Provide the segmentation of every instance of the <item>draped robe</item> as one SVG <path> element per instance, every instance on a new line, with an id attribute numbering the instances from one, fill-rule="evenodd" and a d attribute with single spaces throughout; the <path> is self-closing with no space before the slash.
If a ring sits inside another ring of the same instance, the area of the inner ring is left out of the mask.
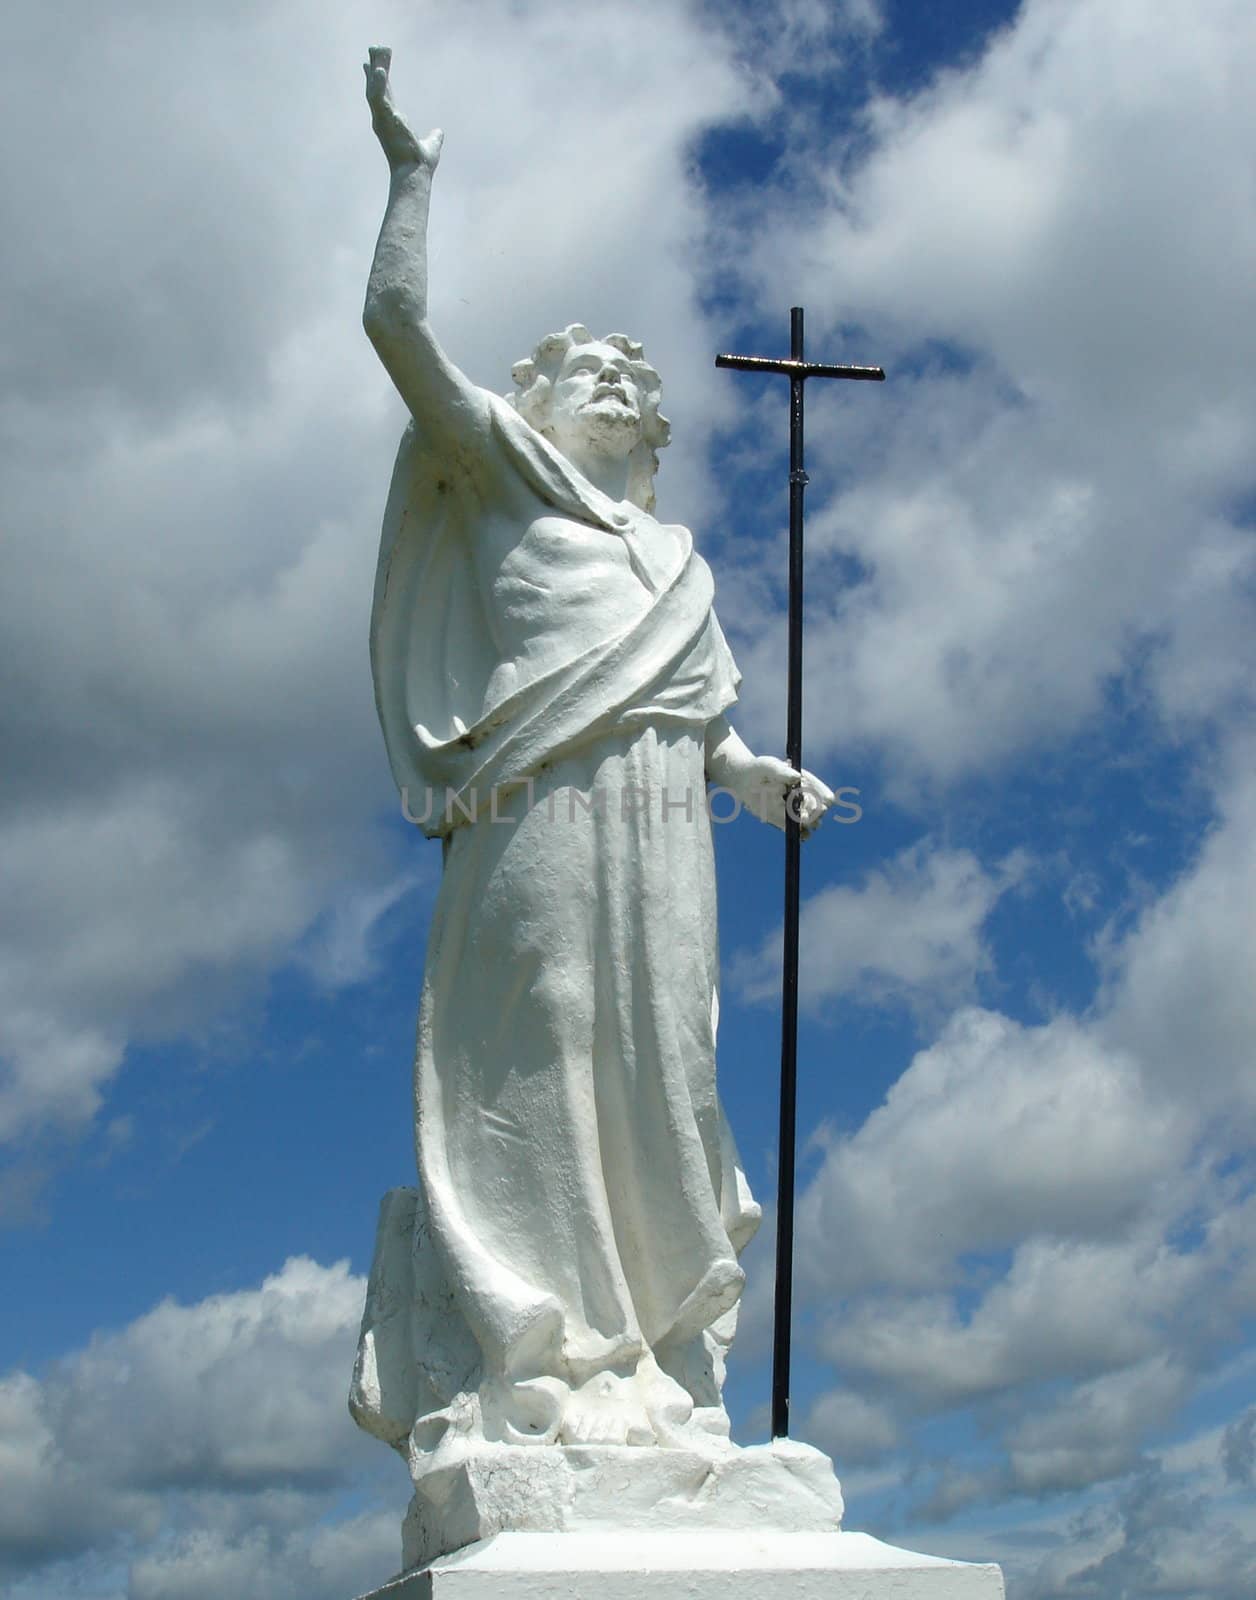
<path id="1" fill-rule="evenodd" d="M 492 1437 L 560 1439 L 565 1396 L 603 1374 L 627 1374 L 649 1353 L 700 1408 L 720 1406 L 693 1353 L 736 1305 L 744 1278 L 735 1258 L 759 1221 L 716 1092 L 717 951 L 714 873 L 704 774 L 706 725 L 735 699 L 738 674 L 712 609 L 713 581 L 688 532 L 603 495 L 505 403 L 489 396 L 489 425 L 470 469 L 427 445 L 412 424 L 401 444 L 384 524 L 371 634 L 377 704 L 395 780 L 428 834 L 444 838 L 444 870 L 428 945 L 415 1064 L 416 1130 L 426 1227 L 478 1361 L 466 1372 L 431 1349 L 420 1418 L 477 1388 L 481 1425 Z M 483 487 L 510 482 L 510 504 L 532 508 L 503 525 Z"/>

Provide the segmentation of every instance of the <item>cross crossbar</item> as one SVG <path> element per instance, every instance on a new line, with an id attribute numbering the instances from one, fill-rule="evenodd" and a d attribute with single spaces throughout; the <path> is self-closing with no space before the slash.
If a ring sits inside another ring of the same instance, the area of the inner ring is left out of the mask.
<path id="1" fill-rule="evenodd" d="M 721 354 L 715 358 L 715 366 L 749 371 L 768 371 L 795 377 L 826 377 L 858 380 L 885 381 L 885 371 L 877 366 L 824 364 L 791 359 Z"/>
<path id="2" fill-rule="evenodd" d="M 795 1176 L 797 1044 L 801 833 L 797 805 L 797 789 L 786 803 L 780 1123 L 771 1428 L 773 1438 L 788 1436 Z M 717 367 L 782 374 L 791 379 L 788 678 L 787 759 L 792 768 L 802 771 L 803 495 L 808 478 L 804 468 L 803 395 L 807 377 L 883 381 L 886 375 L 881 367 L 814 363 L 804 360 L 804 309 L 791 308 L 791 356 L 787 359 L 721 354 L 714 359 Z"/>

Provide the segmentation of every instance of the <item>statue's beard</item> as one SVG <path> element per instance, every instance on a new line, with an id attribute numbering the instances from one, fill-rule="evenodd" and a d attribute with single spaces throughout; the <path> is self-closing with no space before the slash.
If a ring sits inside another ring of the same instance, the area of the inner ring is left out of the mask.
<path id="1" fill-rule="evenodd" d="M 581 445 L 599 454 L 625 456 L 639 443 L 642 436 L 640 414 L 633 408 L 612 396 L 586 403 L 579 411 L 569 437 L 572 444 Z"/>

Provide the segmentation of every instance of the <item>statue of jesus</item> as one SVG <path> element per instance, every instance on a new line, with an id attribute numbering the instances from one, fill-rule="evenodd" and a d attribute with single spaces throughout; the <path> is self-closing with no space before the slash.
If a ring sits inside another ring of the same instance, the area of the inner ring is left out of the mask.
<path id="1" fill-rule="evenodd" d="M 723 1359 L 745 1278 L 737 1257 L 759 1221 L 715 1087 L 718 967 L 708 782 L 782 826 L 787 803 L 810 829 L 834 798 L 819 779 L 749 750 L 726 719 L 740 678 L 712 607 L 713 581 L 687 530 L 653 516 L 657 450 L 668 442 L 658 376 L 633 340 L 569 325 L 512 369 L 518 392 L 506 401 L 476 386 L 446 357 L 427 320 L 426 219 L 442 134 L 416 139 L 390 97 L 388 50 L 371 50 L 366 94 L 392 179 L 365 300 L 364 327 L 412 416 L 400 448 L 384 522 L 370 641 L 378 708 L 395 781 L 444 847 L 443 875 L 427 950 L 414 1073 L 421 1227 L 430 1273 L 425 1330 L 411 1336 L 419 1372 L 407 1445 L 412 1460 L 463 1439 L 523 1446 L 731 1449 L 721 1391 Z M 378 1405 L 359 1383 L 354 1415 L 379 1432 Z"/>

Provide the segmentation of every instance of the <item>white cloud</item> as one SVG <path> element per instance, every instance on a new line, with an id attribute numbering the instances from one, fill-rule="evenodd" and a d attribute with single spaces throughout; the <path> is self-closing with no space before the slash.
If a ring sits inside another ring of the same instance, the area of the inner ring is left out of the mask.
<path id="1" fill-rule="evenodd" d="M 1256 1407 L 1251 1407 L 1225 1429 L 1222 1439 L 1222 1458 L 1226 1479 L 1234 1483 L 1251 1484 L 1256 1478 Z"/>
<path id="2" fill-rule="evenodd" d="M 271 1594 L 312 1594 L 329 1600 L 387 1576 L 398 1555 L 404 1473 L 349 1420 L 346 1399 L 365 1287 L 342 1263 L 329 1267 L 295 1257 L 256 1289 L 216 1295 L 186 1307 L 168 1300 L 118 1332 L 97 1334 L 86 1347 L 56 1363 L 43 1379 L 15 1371 L 0 1382 L 0 1566 L 15 1576 L 81 1557 L 86 1550 L 125 1559 L 124 1535 L 137 1553 L 131 1568 L 131 1595 L 196 1596 L 222 1593 L 228 1575 L 254 1563 L 248 1588 Z M 333 1523 L 319 1523 L 344 1488 L 373 1489 L 375 1469 L 395 1465 L 396 1509 Z"/>
<path id="3" fill-rule="evenodd" d="M 1237 1141 L 1256 1113 L 1256 980 L 1256 763 L 1250 743 L 1234 751 L 1234 767 L 1224 778 L 1218 793 L 1219 819 L 1202 842 L 1196 862 L 1165 895 L 1148 907 L 1126 939 L 1108 950 L 1108 999 L 1104 1031 L 1118 1046 L 1135 1052 L 1154 1078 L 1187 1093 L 1201 1112 L 1242 1120 L 1228 1135 Z"/>
<path id="4" fill-rule="evenodd" d="M 833 885 L 806 898 L 800 916 L 800 999 L 813 1010 L 841 995 L 874 1005 L 898 1001 L 929 1011 L 970 996 L 977 977 L 993 964 L 981 928 L 1002 894 L 1020 882 L 1028 868 L 1027 857 L 1017 852 L 988 873 L 970 851 L 931 847 L 931 841 L 922 840 L 900 852 L 885 868 L 867 872 L 859 886 Z M 775 999 L 779 985 L 781 934 L 779 928 L 754 953 L 744 952 L 731 963 L 731 979 L 748 1001 Z"/>
<path id="5" fill-rule="evenodd" d="M 304 857 L 305 842 L 276 817 L 269 825 L 237 801 L 224 815 L 211 797 L 181 780 L 117 785 L 97 803 L 91 797 L 50 798 L 46 811 L 21 813 L 0 829 L 0 873 L 6 882 L 8 915 L 0 946 L 0 1049 L 11 1062 L 7 1082 L 0 1079 L 0 1134 L 10 1135 L 28 1123 L 55 1115 L 71 1125 L 95 1111 L 102 1086 L 117 1067 L 128 1032 L 143 1020 L 159 1028 L 164 1008 L 183 1021 L 209 1015 L 224 975 L 247 963 L 272 961 L 306 924 L 316 905 L 319 882 Z"/>
<path id="6" fill-rule="evenodd" d="M 369 1580 L 373 1586 L 396 1570 L 399 1538 L 396 1516 L 384 1513 L 369 1513 L 330 1526 L 285 1533 L 256 1528 L 234 1538 L 213 1530 L 199 1530 L 178 1536 L 131 1563 L 127 1600 L 217 1600 L 228 1594 L 259 1594 L 270 1600 L 343 1600 Z"/>
<path id="7" fill-rule="evenodd" d="M 881 1459 L 900 1442 L 900 1432 L 891 1410 L 859 1393 L 846 1390 L 831 1390 L 818 1397 L 808 1410 L 797 1431 L 799 1436 L 825 1450 L 845 1470 L 846 1466 Z"/>
<path id="8" fill-rule="evenodd" d="M 378 525 L 402 413 L 359 328 L 366 271 L 388 184 L 362 95 L 361 61 L 370 42 L 393 43 L 397 94 L 416 119 L 442 120 L 449 132 L 433 216 L 433 316 L 450 351 L 477 380 L 507 389 L 510 365 L 554 325 L 628 326 L 663 369 L 678 438 L 665 474 L 672 514 L 692 520 L 702 497 L 706 432 L 733 402 L 711 369 L 696 266 L 707 213 L 688 163 L 690 138 L 715 120 L 753 111 L 769 94 L 698 11 L 650 0 L 620 13 L 559 0 L 525 9 L 495 0 L 466 28 L 425 7 L 380 3 L 368 15 L 326 5 L 209 12 L 87 7 L 14 17 L 0 82 L 19 133 L 0 150 L 0 197 L 15 226 L 3 273 L 6 397 L 0 410 L 0 585 L 6 690 L 0 716 L 7 766 L 0 834 L 6 913 L 0 944 L 0 1138 L 91 1119 L 133 1040 L 191 1028 L 284 960 L 322 916 L 303 954 L 325 982 L 355 981 L 367 969 L 364 934 L 400 877 L 370 820 L 393 802 L 371 702 L 366 636 Z M 53 82 L 30 65 L 54 56 Z"/>
<path id="9" fill-rule="evenodd" d="M 1249 1086 L 1240 1069 L 1256 1041 L 1250 1003 L 1250 779 L 1237 772 L 1222 795 L 1221 819 L 1187 872 L 1105 950 L 1109 977 L 1093 1015 L 1030 1026 L 973 1007 L 959 1012 L 909 1067 L 857 1133 L 835 1140 L 800 1204 L 799 1289 L 825 1315 L 819 1346 L 856 1391 L 870 1384 L 902 1418 L 978 1401 L 995 1407 L 989 1422 L 1007 1454 L 1005 1471 L 976 1473 L 970 1492 L 981 1497 L 1072 1488 L 1129 1471 L 1147 1440 L 1206 1381 L 1218 1354 L 1232 1348 L 1256 1300 L 1256 1277 L 1250 1249 Z"/>
<path id="10" fill-rule="evenodd" d="M 382 923 L 394 906 L 428 875 L 420 870 L 381 887 L 359 890 L 340 897 L 311 932 L 302 953 L 302 961 L 318 981 L 332 988 L 361 981 L 376 970 Z"/>
<path id="11" fill-rule="evenodd" d="M 118 1527 L 142 1525 L 147 1507 L 143 1499 L 108 1476 L 96 1483 L 64 1459 L 41 1384 L 28 1374 L 17 1372 L 0 1379 L 0 1480 L 5 1488 L 0 1498 L 0 1573 L 87 1548 L 98 1539 L 108 1540 Z"/>
<path id="12" fill-rule="evenodd" d="M 886 387 L 822 385 L 809 408 L 812 488 L 809 671 L 830 692 L 812 695 L 808 735 L 812 755 L 869 748 L 888 755 L 896 794 L 998 767 L 1099 717 L 1112 679 L 1143 674 L 1155 708 L 1171 727 L 1186 730 L 1251 702 L 1253 541 L 1232 517 L 1252 483 L 1256 420 L 1248 375 L 1256 358 L 1252 296 L 1256 219 L 1245 159 L 1256 129 L 1248 82 L 1256 56 L 1256 33 L 1242 4 L 1140 6 L 1136 0 L 1031 0 L 972 68 L 947 73 L 914 99 L 877 101 L 862 128 L 834 148 L 818 123 L 797 130 L 790 180 L 761 235 L 750 282 L 759 294 L 775 283 L 782 254 L 795 259 L 818 353 L 842 324 L 861 323 L 891 375 Z M 757 627 L 743 649 L 748 722 L 763 733 L 779 724 L 778 637 Z M 819 499 L 838 462 L 856 463 L 854 482 L 825 506 Z M 864 573 L 852 584 L 822 561 L 833 548 L 858 557 Z M 959 367 L 938 356 L 938 340 L 961 352 Z M 799 205 L 806 173 L 815 187 Z"/>
<path id="13" fill-rule="evenodd" d="M 1237 743 L 1218 798 L 1219 819 L 1186 872 L 1103 949 L 1107 978 L 1091 1014 L 1029 1025 L 973 1008 L 960 1011 L 910 1066 L 859 1130 L 834 1142 L 800 1204 L 799 1287 L 821 1318 L 817 1346 L 855 1393 L 871 1392 L 909 1440 L 919 1419 L 975 1404 L 989 1448 L 940 1477 L 917 1508 L 921 1515 L 947 1516 L 974 1502 L 1075 1491 L 1129 1473 L 1192 1398 L 1217 1381 L 1217 1362 L 1235 1350 L 1256 1304 L 1252 1238 L 1250 1063 L 1256 1028 L 1250 1013 L 1252 780 Z M 1247 1559 L 1233 1542 L 1234 1560 L 1201 1581 L 1201 1593 L 1229 1594 L 1223 1580 Z M 1240 1463 L 1247 1437 L 1236 1423 L 1228 1451 Z M 1187 1553 L 1165 1551 L 1155 1570 L 1169 1572 Z M 1109 1540 L 1095 1563 L 1125 1547 Z"/>
<path id="14" fill-rule="evenodd" d="M 777 0 L 769 5 L 726 6 L 723 20 L 740 46 L 747 64 L 763 77 L 774 80 L 781 74 L 813 79 L 840 74 L 852 51 L 884 30 L 885 20 L 880 0 Z M 774 109 L 788 111 L 788 105 Z"/>
<path id="15" fill-rule="evenodd" d="M 317 1483 L 337 1477 L 357 1435 L 340 1420 L 364 1287 L 343 1262 L 326 1269 L 304 1258 L 294 1258 L 258 1289 L 213 1297 L 188 1308 L 167 1301 L 116 1336 L 99 1336 L 66 1369 L 73 1395 L 61 1388 L 59 1442 L 72 1458 L 82 1459 L 94 1439 L 113 1437 L 113 1467 L 125 1480 L 141 1485 L 183 1481 L 213 1487 L 242 1487 L 265 1482 Z"/>
<path id="16" fill-rule="evenodd" d="M 1035 1559 L 1031 1550 L 1014 1555 L 1010 1575 L 1025 1600 L 1141 1600 L 1144 1595 L 1188 1595 L 1203 1600 L 1245 1600 L 1256 1580 L 1256 1521 L 1249 1506 L 1202 1492 L 1199 1480 L 1165 1471 L 1161 1460 L 1153 1457 L 1124 1481 L 1112 1503 L 1085 1510 L 1050 1532 L 1048 1553 Z"/>
<path id="17" fill-rule="evenodd" d="M 1105 1053 L 1075 1021 L 1065 1017 L 1028 1029 L 994 1013 L 971 1008 L 955 1014 L 934 1045 L 921 1052 L 856 1134 L 833 1145 L 799 1212 L 817 1279 L 845 1292 L 875 1283 L 921 1289 L 946 1283 L 959 1255 L 1007 1249 L 1028 1235 L 1058 1235 L 1100 1240 L 1124 1234 L 1164 1173 L 1174 1173 L 1187 1137 L 1172 1108 L 1149 1100 L 1131 1061 Z"/>
<path id="18" fill-rule="evenodd" d="M 1010 1456 L 1015 1484 L 1030 1493 L 1088 1484 L 1124 1473 L 1134 1465 L 1140 1444 L 1151 1429 L 1169 1420 L 1191 1389 L 1191 1374 L 1165 1355 L 1157 1354 L 1134 1366 L 1075 1387 L 1061 1406 L 1025 1418 L 1011 1433 Z"/>
<path id="19" fill-rule="evenodd" d="M 884 797 L 936 814 L 963 780 L 1045 770 L 1083 732 L 1101 752 L 1114 699 L 1137 709 L 1150 773 L 1159 749 L 1211 749 L 1176 806 L 1183 835 L 1210 790 L 1217 820 L 1168 891 L 1134 882 L 1094 950 L 1105 979 L 1090 1009 L 1035 1024 L 968 1006 L 955 1013 L 857 1132 L 834 1139 L 799 1208 L 798 1293 L 845 1393 L 867 1396 L 899 1431 L 901 1471 L 925 1483 L 938 1416 L 966 1405 L 981 1437 L 948 1457 L 920 1511 L 939 1516 L 1019 1494 L 1062 1496 L 1131 1469 L 1238 1346 L 1256 1293 L 1249 1223 L 1256 951 L 1250 688 L 1256 677 L 1250 514 L 1256 422 L 1251 390 L 1256 203 L 1250 184 L 1256 30 L 1245 6 L 1030 0 L 980 57 L 909 98 L 876 101 L 859 128 L 793 120 L 783 182 L 747 261 L 746 285 L 766 295 L 786 254 L 797 262 L 812 355 L 837 354 L 845 328 L 862 330 L 847 358 L 885 361 L 885 388 L 829 385 L 809 394 L 808 763 L 857 783 L 859 762 L 884 775 Z M 952 1005 L 996 954 L 985 942 L 992 869 L 973 857 L 968 872 L 903 895 L 900 939 L 875 937 L 892 924 L 893 891 L 826 890 L 818 897 L 833 991 L 867 996 L 890 973 L 927 972 Z M 1069 1537 L 1057 1560 L 1015 1563 L 1030 1595 L 1247 1594 L 1251 1535 L 1209 1510 L 1211 1538 L 1145 1528 L 1148 1506 L 1180 1517 L 1182 1501 L 1133 1484 L 1118 1507 Z M 766 564 L 734 591 L 746 731 L 766 740 L 780 724 L 782 629 Z M 1099 908 L 1106 877 L 1087 875 L 1069 893 Z M 728 245 L 750 225 L 751 203 L 729 223 Z"/>
<path id="20" fill-rule="evenodd" d="M 1159 1240 L 1135 1240 L 1100 1245 L 1029 1242 L 1016 1249 L 1009 1272 L 988 1288 L 968 1317 L 961 1317 L 949 1295 L 867 1296 L 846 1315 L 835 1318 L 824 1341 L 827 1352 L 848 1372 L 860 1374 L 942 1409 L 978 1397 L 1117 1369 L 1154 1357 L 1164 1341 L 1164 1327 L 1187 1308 L 1190 1296 L 1210 1277 L 1205 1260 L 1167 1250 Z"/>
<path id="21" fill-rule="evenodd" d="M 1241 467 L 1219 421 L 1241 397 L 1230 385 L 1245 369 L 1251 329 L 1236 327 L 1251 290 L 1245 267 L 1256 245 L 1256 229 L 1240 134 L 1251 129 L 1253 112 L 1245 86 L 1256 44 L 1242 0 L 1217 0 L 1203 9 L 1175 0 L 1150 13 L 1134 0 L 1031 0 L 971 68 L 946 73 L 914 99 L 874 101 L 864 129 L 866 158 L 848 164 L 841 180 L 827 168 L 828 206 L 796 230 L 818 306 L 865 307 L 891 326 L 989 352 L 1013 378 L 1031 377 L 1036 390 L 1074 391 L 1088 419 L 1101 410 L 1110 415 L 1114 442 L 1129 443 L 1131 422 L 1192 420 L 1215 443 L 1192 464 Z M 1206 286 L 1222 298 L 1209 302 L 1198 292 Z"/>

